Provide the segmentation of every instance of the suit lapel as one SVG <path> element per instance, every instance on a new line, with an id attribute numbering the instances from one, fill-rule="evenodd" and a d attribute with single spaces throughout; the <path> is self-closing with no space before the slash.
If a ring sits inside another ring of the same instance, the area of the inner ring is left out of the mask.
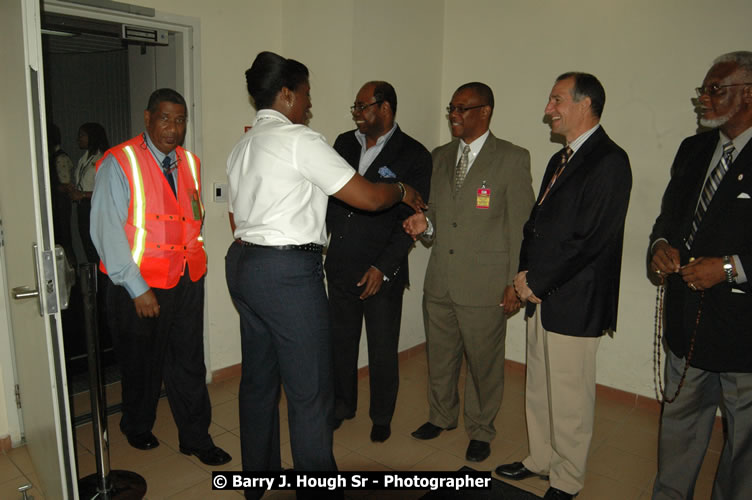
<path id="1" fill-rule="evenodd" d="M 724 208 L 725 204 L 735 199 L 736 185 L 740 176 L 752 174 L 750 167 L 752 164 L 752 140 L 750 140 L 734 161 L 725 175 L 714 196 L 702 221 L 701 225 L 707 223 L 708 218 L 711 222 L 716 214 L 721 215 L 727 211 Z M 711 154 L 705 159 L 704 164 L 708 166 L 718 139 L 709 149 Z M 706 176 L 702 176 L 701 186 L 704 186 Z M 695 200 L 699 199 L 700 186 L 697 190 L 697 196 Z"/>
<path id="2" fill-rule="evenodd" d="M 488 177 L 488 171 L 491 167 L 496 154 L 496 147 L 497 149 L 496 138 L 490 132 L 479 153 L 472 164 L 463 184 L 463 190 L 467 185 L 474 193 Z"/>
<path id="3" fill-rule="evenodd" d="M 403 140 L 403 134 L 398 125 L 397 127 L 389 140 L 388 140 L 379 154 L 372 162 L 365 174 L 364 177 L 373 182 L 377 182 L 382 179 L 378 171 L 383 165 L 391 169 L 397 155 L 401 148 L 401 144 Z"/>
<path id="4" fill-rule="evenodd" d="M 459 144 L 459 140 L 456 139 L 451 141 L 449 146 L 442 153 L 442 155 L 439 159 L 440 172 L 434 172 L 434 175 L 438 173 L 444 176 L 451 194 L 454 192 L 454 171 L 456 167 L 456 161 Z"/>
<path id="5" fill-rule="evenodd" d="M 607 136 L 601 125 L 580 147 L 570 160 L 562 173 L 556 181 L 550 191 L 549 196 L 553 195 L 555 191 L 561 188 L 581 165 L 584 164 L 589 154 L 600 141 L 604 140 Z"/>
<path id="6" fill-rule="evenodd" d="M 355 135 L 355 131 L 351 131 L 347 140 L 344 144 L 343 150 L 339 153 L 357 172 L 360 158 L 361 146 Z"/>

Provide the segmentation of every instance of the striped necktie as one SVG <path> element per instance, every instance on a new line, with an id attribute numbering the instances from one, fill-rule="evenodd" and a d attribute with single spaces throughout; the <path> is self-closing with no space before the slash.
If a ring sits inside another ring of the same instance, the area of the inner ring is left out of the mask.
<path id="1" fill-rule="evenodd" d="M 701 222 L 710 204 L 713 197 L 732 162 L 732 154 L 735 149 L 733 143 L 730 141 L 723 145 L 723 151 L 720 160 L 706 180 L 693 218 L 691 232 L 685 243 L 687 249 L 691 249 L 692 244 L 695 238 Z"/>
<path id="2" fill-rule="evenodd" d="M 172 160 L 167 156 L 165 156 L 162 162 L 162 167 L 163 173 L 168 183 L 171 188 L 173 193 L 176 195 L 176 188 L 172 171 L 173 170 L 172 165 Z"/>
<path id="3" fill-rule="evenodd" d="M 470 148 L 469 145 L 465 145 L 463 149 L 461 157 L 456 167 L 455 174 L 455 194 L 459 191 L 463 184 L 468 170 Z"/>
<path id="4" fill-rule="evenodd" d="M 562 173 L 568 162 L 568 159 L 572 156 L 573 150 L 569 146 L 565 146 L 567 147 L 561 152 L 560 163 L 557 169 L 551 179 L 538 205 L 542 204 L 549 192 L 558 178 Z"/>

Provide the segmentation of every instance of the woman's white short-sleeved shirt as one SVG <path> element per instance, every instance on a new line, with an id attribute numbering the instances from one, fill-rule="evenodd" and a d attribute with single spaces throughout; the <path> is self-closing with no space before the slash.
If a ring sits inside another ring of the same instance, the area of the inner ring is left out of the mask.
<path id="1" fill-rule="evenodd" d="M 329 195 L 336 193 L 356 174 L 355 170 L 329 146 L 323 136 L 304 125 L 294 124 L 282 114 L 269 108 L 258 112 L 252 127 L 234 147 L 227 160 L 227 173 L 229 185 L 229 207 L 236 225 L 235 238 L 261 245 L 281 245 L 315 243 L 324 245 L 326 241 L 325 219 Z"/>

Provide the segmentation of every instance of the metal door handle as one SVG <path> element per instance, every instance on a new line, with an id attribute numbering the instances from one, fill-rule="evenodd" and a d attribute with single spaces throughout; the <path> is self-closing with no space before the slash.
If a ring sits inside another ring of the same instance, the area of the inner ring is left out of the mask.
<path id="1" fill-rule="evenodd" d="M 32 242 L 32 256 L 36 286 L 24 286 L 14 287 L 12 290 L 13 299 L 20 300 L 28 298 L 36 298 L 38 302 L 38 307 L 40 316 L 44 316 L 44 312 L 42 306 L 42 299 L 40 292 L 41 285 L 40 280 L 39 270 L 37 262 L 37 244 Z"/>
<path id="2" fill-rule="evenodd" d="M 63 287 L 63 308 L 67 307 L 70 288 L 66 283 L 66 278 L 73 273 L 71 267 L 67 262 L 62 248 L 58 245 L 56 249 L 42 252 L 42 268 L 40 269 L 37 263 L 37 243 L 32 243 L 32 256 L 37 286 L 21 286 L 12 288 L 12 295 L 15 300 L 30 298 L 37 298 L 40 316 L 47 314 L 54 314 L 59 312 L 58 303 L 55 287 L 54 274 L 56 264 Z M 43 301 L 47 309 L 43 310 Z M 47 300 L 42 300 L 42 293 Z"/>
<path id="3" fill-rule="evenodd" d="M 39 297 L 39 292 L 36 287 L 28 286 L 20 286 L 12 288 L 12 294 L 14 299 L 19 300 L 21 299 Z"/>

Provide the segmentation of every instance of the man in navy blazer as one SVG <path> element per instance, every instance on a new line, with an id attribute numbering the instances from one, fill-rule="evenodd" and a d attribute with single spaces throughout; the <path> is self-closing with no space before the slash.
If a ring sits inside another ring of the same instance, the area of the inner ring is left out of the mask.
<path id="1" fill-rule="evenodd" d="M 398 363 L 398 346 L 404 288 L 408 285 L 408 253 L 414 242 L 402 229 L 402 221 L 414 212 L 404 204 L 376 213 L 356 209 L 330 196 L 326 222 L 331 238 L 325 263 L 328 287 L 334 350 L 335 384 L 335 428 L 355 414 L 357 406 L 357 365 L 363 317 L 366 323 L 370 386 L 370 415 L 373 425 L 370 437 L 373 442 L 383 442 L 391 435 L 390 424 L 395 407 L 399 384 Z M 397 98 L 393 87 L 388 82 L 374 81 L 365 84 L 358 93 L 351 110 L 357 129 L 342 134 L 335 140 L 334 149 L 367 179 L 373 182 L 404 182 L 419 191 L 424 200 L 428 200 L 431 172 L 431 156 L 424 146 L 403 132 L 395 122 Z"/>
<path id="2" fill-rule="evenodd" d="M 672 166 L 672 176 L 663 198 L 662 207 L 651 234 L 651 271 L 665 284 L 665 393 L 659 438 L 658 471 L 653 492 L 653 499 L 692 498 L 696 479 L 705 455 L 719 403 L 726 423 L 726 437 L 713 488 L 713 499 L 752 499 L 752 300 L 752 289 L 748 280 L 752 265 L 752 204 L 752 52 L 734 52 L 717 57 L 698 90 L 697 103 L 701 126 L 712 129 L 684 139 Z"/>
<path id="3" fill-rule="evenodd" d="M 537 201 L 525 226 L 518 273 L 514 280 L 515 289 L 526 306 L 527 329 L 526 408 L 529 454 L 523 461 L 499 466 L 495 472 L 510 479 L 521 479 L 533 475 L 550 477 L 550 487 L 544 496 L 546 500 L 572 499 L 583 487 L 589 447 L 592 435 L 595 394 L 595 358 L 601 335 L 615 330 L 616 324 L 624 227 L 632 181 L 628 155 L 609 138 L 599 123 L 605 100 L 605 91 L 596 77 L 585 73 L 565 73 L 557 78 L 545 110 L 553 133 L 566 139 L 566 147 L 551 158 L 543 178 Z"/>

